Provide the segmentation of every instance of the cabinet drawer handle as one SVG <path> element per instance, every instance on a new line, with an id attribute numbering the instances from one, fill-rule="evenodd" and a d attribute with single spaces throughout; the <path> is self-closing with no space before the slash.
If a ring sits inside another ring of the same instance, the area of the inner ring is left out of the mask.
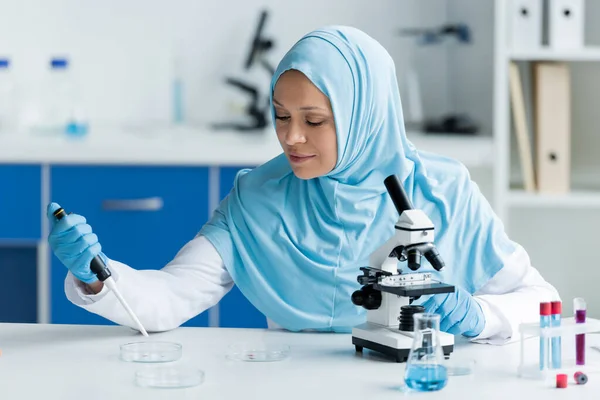
<path id="1" fill-rule="evenodd" d="M 136 199 L 112 200 L 104 200 L 102 203 L 102 209 L 109 211 L 158 211 L 162 209 L 164 203 L 162 197 L 150 197 L 152 198 Z"/>

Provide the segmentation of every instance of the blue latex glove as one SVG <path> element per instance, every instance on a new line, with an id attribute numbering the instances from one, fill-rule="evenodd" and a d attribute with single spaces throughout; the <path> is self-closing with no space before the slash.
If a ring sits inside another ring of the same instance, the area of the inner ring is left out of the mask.
<path id="1" fill-rule="evenodd" d="M 71 272 L 75 277 L 85 283 L 92 283 L 98 280 L 96 276 L 90 269 L 91 260 L 98 254 L 105 260 L 104 256 L 101 252 L 101 246 L 98 240 L 97 235 L 92 232 L 91 226 L 86 223 L 86 219 L 82 215 L 72 214 L 67 215 L 58 221 L 52 213 L 61 206 L 56 203 L 50 203 L 47 208 L 47 214 L 50 224 L 50 233 L 48 239 L 49 244 L 55 255 Z"/>
<path id="2" fill-rule="evenodd" d="M 426 313 L 435 313 L 440 315 L 440 330 L 455 335 L 461 334 L 470 337 L 475 337 L 481 333 L 485 325 L 485 318 L 480 305 L 468 292 L 460 288 L 456 287 L 455 292 L 443 294 L 434 295 L 422 304 Z"/>

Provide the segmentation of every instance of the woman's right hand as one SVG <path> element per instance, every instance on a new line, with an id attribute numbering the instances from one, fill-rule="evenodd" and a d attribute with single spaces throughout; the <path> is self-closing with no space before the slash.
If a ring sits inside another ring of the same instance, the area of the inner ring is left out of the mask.
<path id="1" fill-rule="evenodd" d="M 86 219 L 82 216 L 77 214 L 68 214 L 59 220 L 52 214 L 61 207 L 56 203 L 50 203 L 47 208 L 47 215 L 50 225 L 50 232 L 48 238 L 49 245 L 56 256 L 71 272 L 76 278 L 87 284 L 92 288 L 100 283 L 95 274 L 91 271 L 90 266 L 91 260 L 98 255 L 105 259 L 101 251 L 101 246 L 98 240 L 97 235 L 92 232 L 91 226 L 86 223 Z"/>

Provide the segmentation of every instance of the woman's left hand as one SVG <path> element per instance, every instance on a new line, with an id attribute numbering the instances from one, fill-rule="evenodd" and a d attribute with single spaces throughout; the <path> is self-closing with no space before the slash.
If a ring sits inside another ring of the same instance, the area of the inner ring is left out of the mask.
<path id="1" fill-rule="evenodd" d="M 465 336 L 472 337 L 478 336 L 482 331 L 485 325 L 485 318 L 481 307 L 471 294 L 464 290 L 456 287 L 455 292 L 434 295 L 422 304 L 426 312 L 440 314 L 440 330 L 449 333 L 457 335 L 461 334 Z"/>

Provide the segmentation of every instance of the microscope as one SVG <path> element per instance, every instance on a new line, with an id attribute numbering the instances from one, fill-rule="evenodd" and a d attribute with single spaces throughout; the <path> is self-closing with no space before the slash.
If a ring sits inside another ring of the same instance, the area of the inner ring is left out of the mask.
<path id="1" fill-rule="evenodd" d="M 268 124 L 270 106 L 269 97 L 263 98 L 260 91 L 260 85 L 256 84 L 251 84 L 241 79 L 230 77 L 225 79 L 225 83 L 240 90 L 249 96 L 249 102 L 244 108 L 244 115 L 249 118 L 249 123 L 226 122 L 216 123 L 212 124 L 213 129 L 232 129 L 237 131 L 254 132 L 261 132 Z M 256 30 L 252 39 L 250 49 L 244 64 L 244 69 L 248 70 L 257 63 L 261 65 L 266 71 L 270 78 L 275 72 L 275 68 L 265 59 L 265 54 L 274 47 L 274 42 L 271 38 L 264 37 L 264 29 L 268 15 L 267 10 L 262 10 Z"/>
<path id="2" fill-rule="evenodd" d="M 434 224 L 423 211 L 413 208 L 401 184 L 395 175 L 391 175 L 383 181 L 399 215 L 394 234 L 390 239 L 372 253 L 369 260 L 369 267 L 361 267 L 362 274 L 356 279 L 363 287 L 353 293 L 351 299 L 354 305 L 367 309 L 367 321 L 352 328 L 352 341 L 357 352 L 362 352 L 366 348 L 390 356 L 398 362 L 405 362 L 408 358 L 413 341 L 414 329 L 413 315 L 424 311 L 424 307 L 411 303 L 421 296 L 455 292 L 455 287 L 432 279 L 432 273 L 416 272 L 421 266 L 422 256 L 426 259 L 436 271 L 442 270 L 445 264 L 434 244 Z M 440 331 L 440 340 L 444 354 L 447 358 L 454 350 L 454 335 Z M 398 262 L 405 262 L 410 272 L 402 272 Z"/>

